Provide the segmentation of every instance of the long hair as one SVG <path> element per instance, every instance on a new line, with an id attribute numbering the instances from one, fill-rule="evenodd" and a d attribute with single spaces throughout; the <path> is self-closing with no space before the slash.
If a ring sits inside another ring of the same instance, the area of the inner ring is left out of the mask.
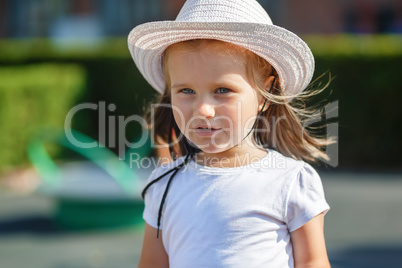
<path id="1" fill-rule="evenodd" d="M 327 85 L 320 89 L 310 89 L 301 94 L 294 96 L 285 95 L 277 78 L 271 92 L 263 87 L 263 82 L 269 77 L 278 75 L 276 71 L 266 60 L 246 49 L 232 44 L 216 40 L 197 39 L 177 43 L 171 46 L 165 51 L 162 66 L 166 81 L 166 89 L 160 97 L 154 112 L 151 126 L 157 138 L 155 144 L 166 144 L 174 159 L 180 156 L 191 154 L 200 150 L 186 139 L 175 122 L 171 105 L 171 93 L 168 68 L 166 63 L 172 50 L 202 51 L 207 45 L 214 45 L 222 47 L 218 52 L 227 55 L 233 55 L 240 52 L 243 56 L 243 62 L 238 62 L 245 65 L 246 73 L 254 88 L 267 99 L 268 108 L 257 117 L 253 134 L 254 140 L 261 147 L 275 149 L 284 155 L 312 163 L 319 159 L 330 160 L 325 151 L 326 146 L 334 141 L 310 133 L 302 124 L 316 115 L 316 110 L 306 108 L 305 104 L 307 99 L 320 93 Z"/>

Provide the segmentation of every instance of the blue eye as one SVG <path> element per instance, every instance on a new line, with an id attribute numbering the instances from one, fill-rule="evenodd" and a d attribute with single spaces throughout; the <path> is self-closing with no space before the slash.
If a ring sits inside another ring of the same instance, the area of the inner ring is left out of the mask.
<path id="1" fill-rule="evenodd" d="M 187 88 L 185 88 L 179 91 L 185 94 L 194 94 L 195 93 L 194 90 Z"/>
<path id="2" fill-rule="evenodd" d="M 220 94 L 224 94 L 230 92 L 230 89 L 226 88 L 218 88 L 216 92 L 216 93 Z"/>

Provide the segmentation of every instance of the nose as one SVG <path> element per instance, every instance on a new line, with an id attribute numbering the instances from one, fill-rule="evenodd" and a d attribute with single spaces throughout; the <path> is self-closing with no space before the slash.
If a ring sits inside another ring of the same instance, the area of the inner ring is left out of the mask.
<path id="1" fill-rule="evenodd" d="M 215 116 L 215 109 L 214 105 L 211 100 L 209 100 L 205 98 L 201 98 L 198 102 L 194 104 L 195 106 L 195 112 L 194 110 L 195 116 L 198 116 L 207 118 L 211 118 Z"/>

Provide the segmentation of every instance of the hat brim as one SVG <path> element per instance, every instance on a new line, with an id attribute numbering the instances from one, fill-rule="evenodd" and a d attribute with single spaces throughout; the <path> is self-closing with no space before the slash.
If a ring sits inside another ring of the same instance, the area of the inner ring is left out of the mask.
<path id="1" fill-rule="evenodd" d="M 304 90 L 308 85 L 312 78 L 314 71 L 314 58 L 309 47 L 303 40 L 293 33 L 285 29 L 275 25 L 248 23 L 214 22 L 191 22 L 159 21 L 142 24 L 134 28 L 130 33 L 128 37 L 128 44 L 131 55 L 140 72 L 152 87 L 162 94 L 165 89 L 165 80 L 162 69 L 162 54 L 169 45 L 183 41 L 195 39 L 215 39 L 241 46 L 253 52 L 268 61 L 276 70 L 278 74 L 284 94 L 290 96 L 295 96 Z"/>

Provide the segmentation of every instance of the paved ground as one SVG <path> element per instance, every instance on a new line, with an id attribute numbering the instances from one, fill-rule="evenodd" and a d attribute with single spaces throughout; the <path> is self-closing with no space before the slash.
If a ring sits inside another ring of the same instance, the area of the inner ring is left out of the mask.
<path id="1" fill-rule="evenodd" d="M 322 175 L 327 198 L 332 210 L 326 215 L 326 237 L 330 260 L 333 268 L 402 268 L 402 174 L 394 175 L 376 174 L 343 173 L 327 174 Z"/>
<path id="2" fill-rule="evenodd" d="M 52 200 L 42 196 L 32 195 L 19 195 L 2 191 L 0 195 L 0 268 L 96 268 L 100 267 L 109 268 L 129 268 L 136 267 L 142 241 L 142 229 L 123 229 L 111 231 L 73 232 L 66 232 L 55 227 L 52 218 Z M 329 255 L 333 268 L 402 268 L 402 174 L 379 174 L 341 173 L 321 173 L 328 201 L 332 207 L 326 218 L 326 236 Z"/>

